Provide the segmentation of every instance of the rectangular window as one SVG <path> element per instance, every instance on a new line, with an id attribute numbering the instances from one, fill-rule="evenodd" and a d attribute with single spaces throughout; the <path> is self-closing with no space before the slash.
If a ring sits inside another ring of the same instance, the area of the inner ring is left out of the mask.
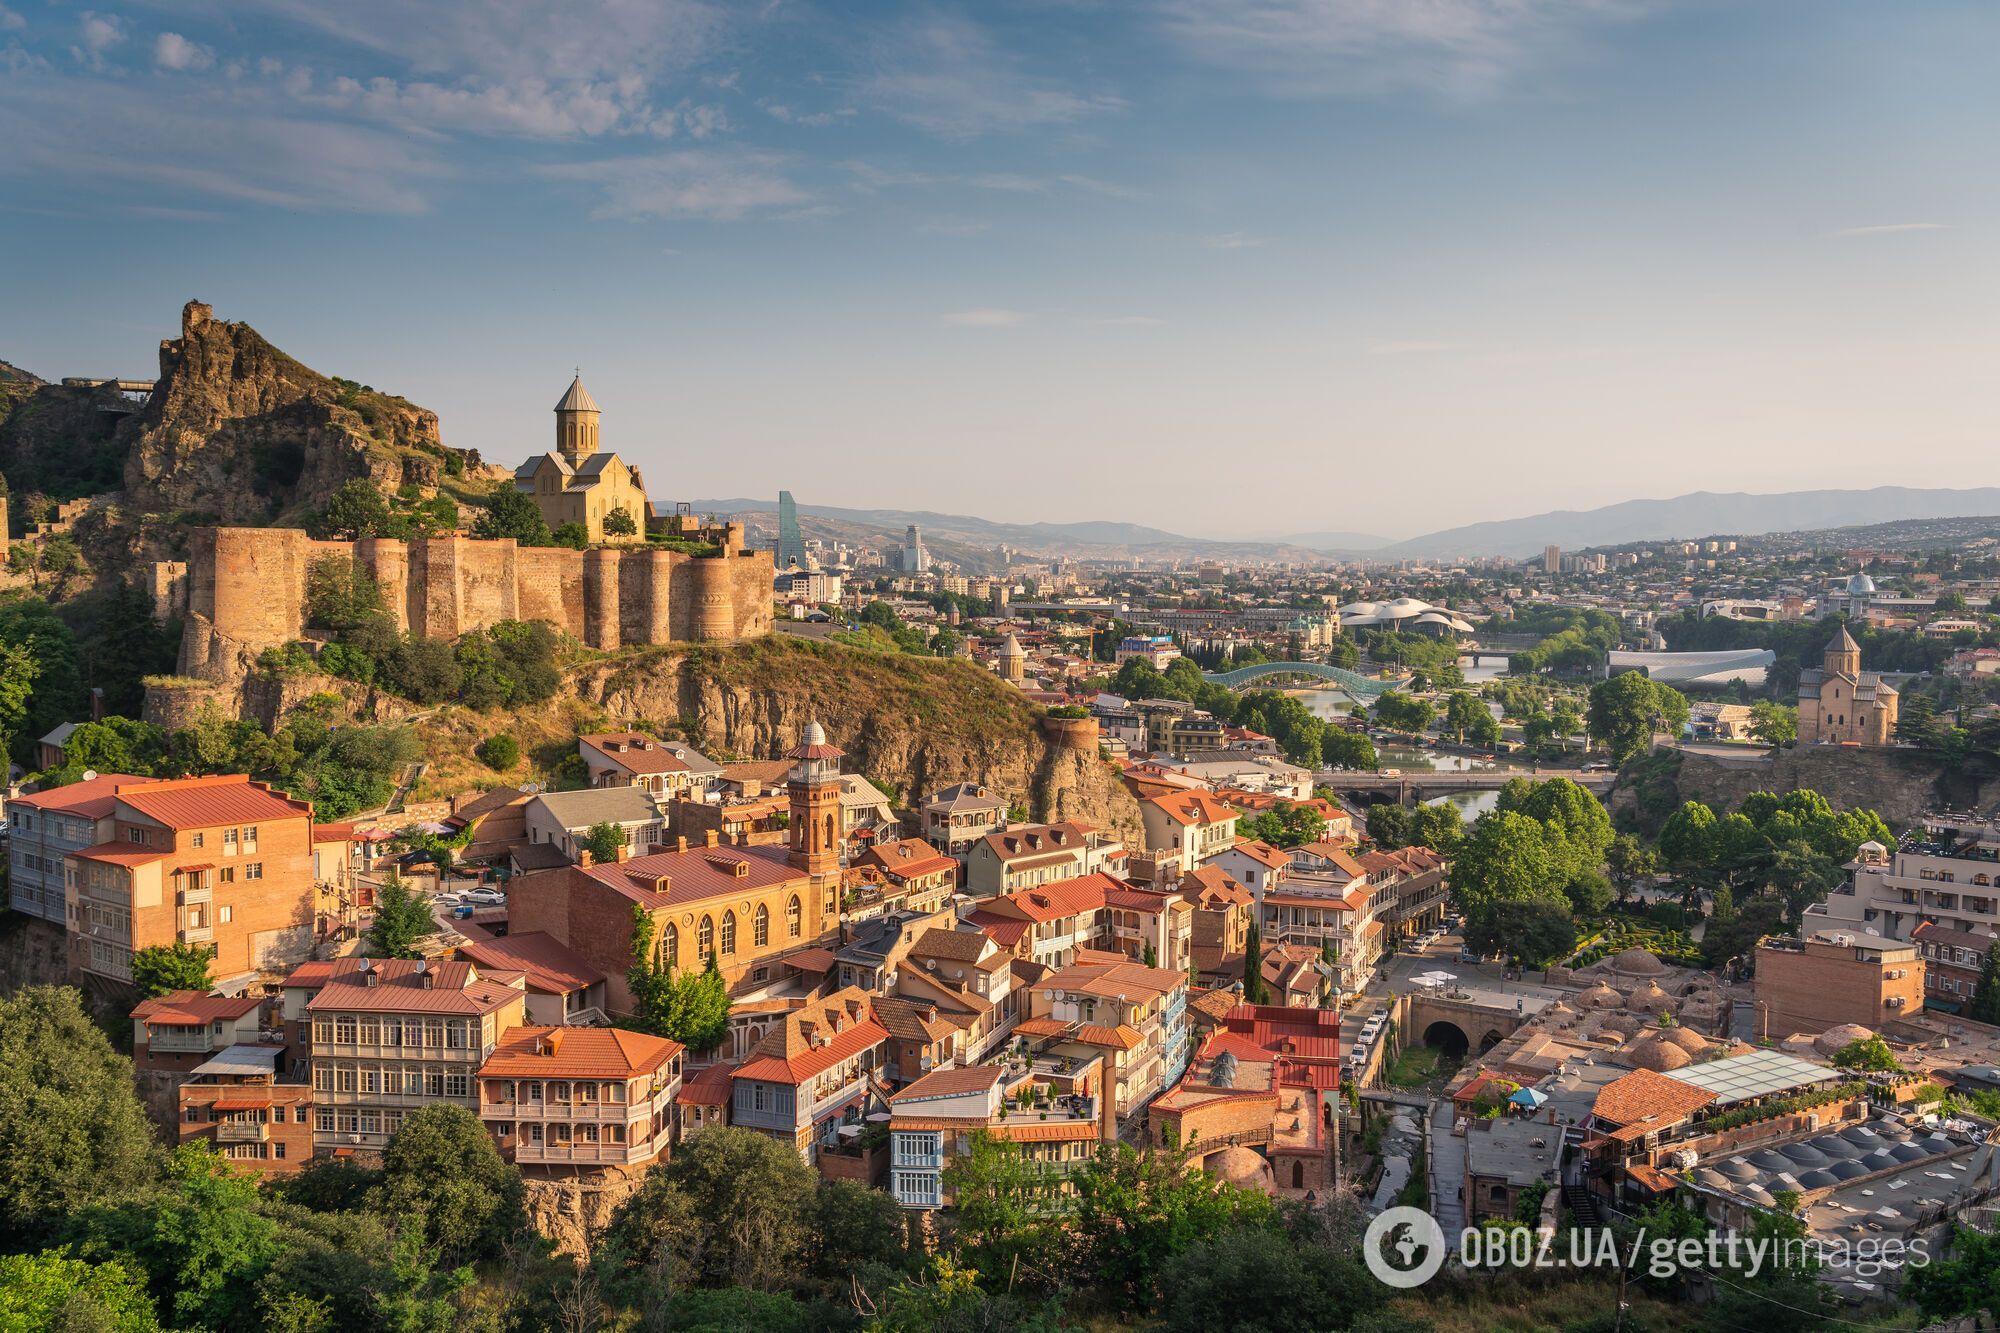
<path id="1" fill-rule="evenodd" d="M 352 1109 L 342 1109 L 337 1112 L 338 1132 L 351 1134 L 357 1131 L 358 1124 L 357 1112 Z"/>
<path id="2" fill-rule="evenodd" d="M 379 1070 L 373 1066 L 368 1066 L 360 1070 L 360 1091 L 364 1093 L 376 1093 L 380 1091 L 380 1077 Z"/>
<path id="3" fill-rule="evenodd" d="M 341 1015 L 335 1018 L 335 1041 L 339 1044 L 354 1044 L 357 1039 L 357 1021 L 353 1015 Z"/>
<path id="4" fill-rule="evenodd" d="M 313 1074 L 313 1086 L 320 1091 L 331 1091 L 333 1087 L 333 1075 L 331 1067 L 322 1065 L 315 1067 Z"/>
<path id="5" fill-rule="evenodd" d="M 354 1092 L 356 1088 L 356 1070 L 352 1067 L 341 1066 L 334 1069 L 335 1092 Z"/>
<path id="6" fill-rule="evenodd" d="M 273 1156 L 277 1159 L 283 1160 L 286 1156 L 286 1143 L 281 1140 L 273 1143 Z"/>
<path id="7" fill-rule="evenodd" d="M 443 1047 L 443 1023 L 439 1020 L 426 1020 L 424 1024 L 424 1046 L 435 1049 Z"/>
<path id="8" fill-rule="evenodd" d="M 234 867 L 224 866 L 217 872 L 219 884 L 233 884 L 236 880 L 236 872 Z"/>
<path id="9" fill-rule="evenodd" d="M 315 1112 L 315 1127 L 317 1131 L 330 1133 L 335 1131 L 335 1114 L 332 1108 L 317 1108 Z"/>
<path id="10" fill-rule="evenodd" d="M 434 1097 L 440 1097 L 444 1095 L 444 1076 L 442 1071 L 425 1071 L 425 1094 Z"/>
<path id="11" fill-rule="evenodd" d="M 218 919 L 220 923 L 227 924 L 233 921 L 233 905 L 224 904 L 219 906 L 218 913 Z"/>
<path id="12" fill-rule="evenodd" d="M 314 1021 L 312 1030 L 314 1043 L 329 1044 L 334 1040 L 334 1025 L 330 1019 L 319 1019 Z"/>
<path id="13" fill-rule="evenodd" d="M 263 867 L 261 862 L 245 864 L 243 877 L 247 880 L 261 880 L 263 876 Z"/>
<path id="14" fill-rule="evenodd" d="M 127 829 L 127 838 L 130 843 L 142 845 L 147 841 L 145 829 L 133 827 Z"/>
<path id="15" fill-rule="evenodd" d="M 224 855 L 233 855 L 237 852 L 239 841 L 237 829 L 232 828 L 222 830 L 222 850 Z"/>
<path id="16" fill-rule="evenodd" d="M 258 840 L 258 826 L 248 826 L 243 831 L 243 840 L 246 850 L 254 850 Z"/>
<path id="17" fill-rule="evenodd" d="M 406 1095 L 413 1096 L 422 1095 L 422 1076 L 420 1071 L 412 1069 L 405 1072 L 403 1080 L 403 1090 Z"/>
<path id="18" fill-rule="evenodd" d="M 445 1077 L 445 1095 L 456 1098 L 464 1098 L 470 1096 L 470 1083 L 469 1076 L 464 1074 L 452 1074 Z"/>
<path id="19" fill-rule="evenodd" d="M 309 1108 L 303 1104 L 299 1104 L 294 1107 L 294 1113 L 293 1117 L 294 1123 L 303 1124 L 307 1122 Z"/>
<path id="20" fill-rule="evenodd" d="M 358 1039 L 361 1044 L 376 1045 L 381 1044 L 381 1021 L 374 1017 L 364 1016 L 359 1020 Z"/>
<path id="21" fill-rule="evenodd" d="M 453 1049 L 465 1049 L 467 1045 L 467 1025 L 462 1021 L 455 1021 L 447 1023 L 445 1030 L 446 1042 L 447 1047 Z"/>
<path id="22" fill-rule="evenodd" d="M 190 841 L 190 847 L 193 849 L 200 849 L 204 847 L 205 841 L 205 833 L 197 831 L 191 834 Z"/>
<path id="23" fill-rule="evenodd" d="M 360 1132 L 367 1134 L 377 1134 L 381 1130 L 379 1110 L 365 1109 L 359 1113 L 359 1120 Z"/>

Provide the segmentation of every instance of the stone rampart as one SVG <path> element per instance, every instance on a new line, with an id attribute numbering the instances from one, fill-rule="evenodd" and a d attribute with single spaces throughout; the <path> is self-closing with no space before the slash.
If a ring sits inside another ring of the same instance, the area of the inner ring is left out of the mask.
<path id="1" fill-rule="evenodd" d="M 355 559 L 376 579 L 398 626 L 426 637 L 449 639 L 506 620 L 545 620 L 593 648 L 608 649 L 673 641 L 734 642 L 771 632 L 773 557 L 731 543 L 721 555 L 703 557 L 647 548 L 521 548 L 511 539 L 483 540 L 454 535 L 403 541 L 375 537 L 355 542 L 313 540 L 299 529 L 217 528 L 196 533 L 185 579 L 170 585 L 185 590 L 184 631 L 179 670 L 185 675 L 234 685 L 262 649 L 298 640 L 304 633 L 307 576 L 315 563 L 329 556 Z"/>

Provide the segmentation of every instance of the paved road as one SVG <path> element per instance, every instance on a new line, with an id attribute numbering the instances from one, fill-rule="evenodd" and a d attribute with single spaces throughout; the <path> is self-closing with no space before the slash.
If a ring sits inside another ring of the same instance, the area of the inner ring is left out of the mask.
<path id="1" fill-rule="evenodd" d="M 1454 1110 L 1448 1100 L 1439 1100 L 1430 1112 L 1427 1164 L 1432 1204 L 1430 1211 L 1444 1232 L 1448 1246 L 1454 1246 L 1465 1225 L 1465 1213 L 1460 1194 L 1465 1178 L 1466 1140 L 1450 1134 Z"/>

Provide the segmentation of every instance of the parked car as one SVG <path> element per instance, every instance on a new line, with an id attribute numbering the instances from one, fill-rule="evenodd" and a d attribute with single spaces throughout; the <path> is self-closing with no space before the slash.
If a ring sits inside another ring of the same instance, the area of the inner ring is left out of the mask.
<path id="1" fill-rule="evenodd" d="M 1457 955 L 1457 960 L 1462 963 L 1475 964 L 1485 961 L 1482 956 L 1462 946 Z"/>
<path id="2" fill-rule="evenodd" d="M 507 900 L 505 894 L 496 889 L 482 887 L 466 891 L 459 897 L 463 903 L 481 906 L 504 906 Z"/>

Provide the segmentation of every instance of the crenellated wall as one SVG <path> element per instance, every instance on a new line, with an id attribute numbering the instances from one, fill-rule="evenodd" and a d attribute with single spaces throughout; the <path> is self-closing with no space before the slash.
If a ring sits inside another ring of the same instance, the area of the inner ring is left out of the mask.
<path id="1" fill-rule="evenodd" d="M 181 674 L 234 683 L 259 651 L 303 637 L 307 575 L 314 564 L 327 556 L 354 558 L 376 579 L 399 627 L 432 638 L 451 638 L 505 620 L 546 620 L 590 646 L 603 649 L 676 641 L 735 642 L 772 631 L 772 554 L 741 549 L 738 529 L 717 556 L 701 557 L 647 548 L 521 548 L 511 539 L 481 540 L 456 535 L 412 540 L 315 541 L 298 529 L 218 528 L 196 533 L 185 580 L 174 586 L 185 589 Z"/>

